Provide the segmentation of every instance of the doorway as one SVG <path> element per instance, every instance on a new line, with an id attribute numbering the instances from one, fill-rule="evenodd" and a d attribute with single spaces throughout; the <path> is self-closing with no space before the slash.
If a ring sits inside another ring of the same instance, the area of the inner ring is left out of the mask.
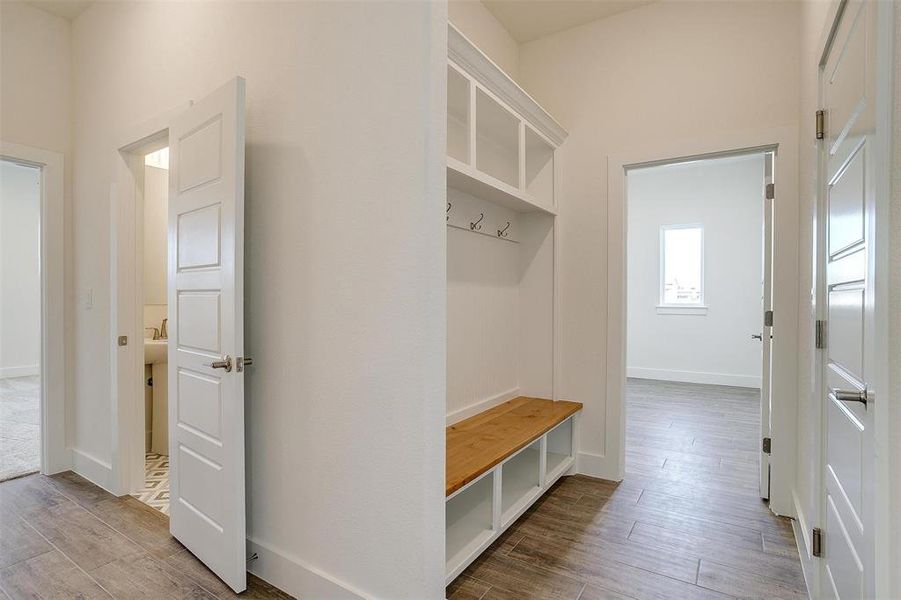
<path id="1" fill-rule="evenodd" d="M 137 353 L 143 356 L 143 367 L 139 376 L 143 389 L 144 411 L 137 414 L 143 425 L 132 434 L 143 438 L 143 471 L 135 474 L 133 478 L 138 484 L 132 494 L 144 503 L 165 514 L 169 514 L 168 382 L 168 301 L 167 297 L 168 229 L 169 148 L 167 146 L 143 155 L 143 209 L 137 212 L 136 230 L 142 233 L 141 240 L 136 240 L 136 262 L 142 264 L 142 283 L 135 288 L 141 293 L 140 310 L 143 328 L 142 346 Z"/>
<path id="2" fill-rule="evenodd" d="M 649 165 L 630 169 L 627 180 L 627 373 L 626 478 L 632 472 L 690 478 L 700 487 L 724 488 L 747 496 L 769 498 L 769 467 L 758 440 L 769 438 L 772 321 L 766 319 L 772 307 L 772 234 L 773 150 L 758 151 Z"/>
<path id="3" fill-rule="evenodd" d="M 65 352 L 63 270 L 63 157 L 56 152 L 0 141 L 0 481 L 36 472 L 51 474 L 71 468 L 73 459 L 65 439 Z"/>
<path id="4" fill-rule="evenodd" d="M 40 379 L 41 341 L 40 223 L 41 216 L 42 176 L 40 166 L 5 159 L 0 161 L 0 481 L 38 472 L 41 467 L 41 383 Z"/>

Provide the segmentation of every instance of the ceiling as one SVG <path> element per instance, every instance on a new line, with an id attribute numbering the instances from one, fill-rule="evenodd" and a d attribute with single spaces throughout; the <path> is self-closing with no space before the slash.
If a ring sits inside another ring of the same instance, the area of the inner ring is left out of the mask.
<path id="1" fill-rule="evenodd" d="M 78 16 L 92 4 L 92 0 L 27 0 L 28 4 L 69 20 L 73 20 Z"/>
<path id="2" fill-rule="evenodd" d="M 487 9 L 499 20 L 517 42 L 524 43 L 560 31 L 581 25 L 654 2 L 656 0 L 481 0 Z"/>

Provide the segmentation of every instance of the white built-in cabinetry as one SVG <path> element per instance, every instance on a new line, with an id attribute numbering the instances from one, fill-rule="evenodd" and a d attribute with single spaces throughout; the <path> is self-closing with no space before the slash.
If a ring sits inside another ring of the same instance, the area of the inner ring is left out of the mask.
<path id="1" fill-rule="evenodd" d="M 556 219 L 561 170 L 556 151 L 567 135 L 564 128 L 451 24 L 448 31 L 447 100 L 447 272 L 448 296 L 447 420 L 450 425 L 518 396 L 555 399 L 556 343 Z M 453 578 L 558 478 L 574 464 L 575 414 L 498 466 L 447 498 L 446 554 L 448 582 Z"/>

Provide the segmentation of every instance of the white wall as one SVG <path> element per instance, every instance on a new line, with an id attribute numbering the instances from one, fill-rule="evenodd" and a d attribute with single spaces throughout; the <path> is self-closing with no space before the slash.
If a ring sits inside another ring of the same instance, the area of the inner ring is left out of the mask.
<path id="1" fill-rule="evenodd" d="M 110 459 L 110 389 L 104 376 L 110 370 L 109 201 L 116 147 L 126 132 L 156 115 L 201 97 L 238 74 L 247 81 L 247 154 L 245 295 L 246 351 L 256 362 L 247 376 L 248 524 L 253 550 L 261 555 L 250 568 L 297 597 L 340 597 L 339 588 L 382 598 L 443 598 L 444 560 L 445 247 L 445 117 L 446 7 L 443 3 L 369 2 L 174 3 L 95 3 L 73 23 L 76 154 L 74 218 L 77 290 L 94 289 L 95 307 L 77 309 L 76 416 L 74 444 L 104 461 Z"/>
<path id="2" fill-rule="evenodd" d="M 167 261 L 168 223 L 168 170 L 151 166 L 144 166 L 144 208 L 143 257 L 144 303 L 148 305 L 162 305 L 167 303 Z"/>
<path id="3" fill-rule="evenodd" d="M 632 377 L 751 387 L 761 387 L 761 342 L 749 338 L 761 329 L 762 231 L 764 160 L 762 154 L 635 169 L 628 174 L 628 273 L 627 277 L 628 319 L 627 359 L 628 375 Z M 708 307 L 706 314 L 658 314 L 657 306 L 660 302 L 660 226 L 697 223 L 703 225 L 704 253 L 704 304 Z"/>
<path id="4" fill-rule="evenodd" d="M 41 305 L 40 261 L 39 257 L 40 241 L 41 172 L 38 168 L 23 166 L 0 159 L 0 378 L 38 375 L 40 361 Z"/>
<path id="5" fill-rule="evenodd" d="M 71 136 L 72 132 L 71 103 L 72 72 L 71 67 L 71 35 L 69 21 L 17 1 L 0 1 L 0 141 L 50 150 L 62 154 L 64 161 L 64 272 L 66 296 L 71 299 L 74 262 L 72 248 L 71 223 Z M 70 338 L 66 342 L 66 403 L 68 438 L 72 437 L 71 426 L 73 419 L 68 402 L 72 381 L 71 367 L 73 346 Z M 67 302 L 64 318 L 66 335 L 73 336 L 74 306 Z"/>
<path id="6" fill-rule="evenodd" d="M 506 29 L 488 9 L 478 0 L 449 0 L 448 5 L 448 16 L 451 23 L 455 26 L 481 50 L 514 80 L 518 80 L 519 70 L 519 46 Z"/>
<path id="7" fill-rule="evenodd" d="M 560 397 L 583 402 L 581 451 L 596 456 L 605 456 L 607 333 L 607 158 L 656 145 L 671 147 L 684 141 L 783 127 L 798 127 L 798 2 L 658 2 L 524 44 L 520 49 L 520 80 L 523 86 L 567 128 L 570 135 L 559 151 L 563 170 L 559 222 L 559 270 L 561 325 Z M 785 202 L 797 203 L 796 190 L 790 183 L 781 190 Z M 790 246 L 785 248 L 787 261 L 794 261 Z M 761 32 L 766 31 L 766 43 L 761 43 Z M 794 178 L 784 173 L 786 183 Z"/>

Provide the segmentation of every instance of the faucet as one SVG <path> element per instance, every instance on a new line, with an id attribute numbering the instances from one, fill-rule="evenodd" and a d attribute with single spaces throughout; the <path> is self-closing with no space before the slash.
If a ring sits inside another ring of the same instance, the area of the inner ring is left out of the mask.
<path id="1" fill-rule="evenodd" d="M 168 335 L 167 326 L 168 318 L 164 318 L 162 321 L 160 329 L 160 339 L 168 339 Z"/>

